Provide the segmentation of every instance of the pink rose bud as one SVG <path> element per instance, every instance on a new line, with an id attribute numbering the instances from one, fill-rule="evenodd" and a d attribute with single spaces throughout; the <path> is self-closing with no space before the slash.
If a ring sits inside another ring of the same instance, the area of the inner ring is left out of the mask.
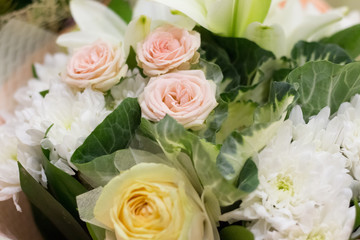
<path id="1" fill-rule="evenodd" d="M 161 120 L 167 114 L 175 119 L 186 128 L 191 128 L 195 130 L 201 128 L 208 115 L 217 105 L 215 97 L 216 89 L 216 84 L 212 81 L 206 80 L 204 73 L 200 70 L 183 70 L 151 78 L 143 93 L 139 98 L 139 102 L 142 110 L 143 117 L 155 122 Z"/>
<path id="2" fill-rule="evenodd" d="M 67 72 L 62 74 L 62 77 L 65 82 L 74 87 L 80 89 L 84 89 L 88 87 L 101 91 L 106 91 L 120 81 L 121 77 L 125 76 L 127 71 L 127 66 L 125 63 L 125 57 L 121 47 L 114 47 L 103 41 L 99 40 L 92 44 L 83 47 L 75 51 L 67 66 Z"/>
<path id="3" fill-rule="evenodd" d="M 199 56 L 197 50 L 200 46 L 200 34 L 194 31 L 190 31 L 170 25 L 166 25 L 156 29 L 148 35 L 144 41 L 137 44 L 137 59 L 139 67 L 143 68 L 145 74 L 149 76 L 155 76 L 164 74 L 174 69 L 183 69 L 181 70 L 189 69 L 191 63 L 197 63 Z"/>

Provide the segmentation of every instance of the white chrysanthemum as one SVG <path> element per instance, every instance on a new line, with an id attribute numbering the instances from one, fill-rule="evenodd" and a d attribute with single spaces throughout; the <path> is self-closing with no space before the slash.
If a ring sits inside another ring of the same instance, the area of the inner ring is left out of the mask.
<path id="1" fill-rule="evenodd" d="M 292 136 L 294 126 L 289 119 L 283 125 L 277 135 L 255 159 L 258 168 L 259 182 L 258 188 L 244 199 L 239 209 L 223 215 L 222 220 L 233 222 L 241 220 L 248 220 L 253 221 L 251 227 L 257 239 L 277 239 L 283 235 L 288 239 L 292 239 L 290 233 L 310 239 L 315 233 L 319 236 L 332 236 L 325 239 L 341 239 L 334 237 L 339 235 L 349 237 L 354 218 L 349 218 L 347 212 L 343 212 L 336 216 L 341 223 L 335 227 L 329 228 L 320 226 L 327 217 L 326 212 L 333 208 L 339 208 L 343 209 L 348 207 L 352 194 L 349 188 L 351 179 L 345 168 L 345 160 L 340 152 L 334 153 L 319 150 L 311 141 L 304 141 L 294 140 Z M 314 134 L 305 131 L 304 134 Z M 277 237 L 272 238 L 272 234 Z"/>
<path id="2" fill-rule="evenodd" d="M 57 53 L 53 55 L 49 54 L 45 55 L 44 62 L 43 64 L 35 63 L 34 65 L 35 69 L 38 79 L 30 79 L 27 84 L 27 85 L 17 90 L 14 96 L 19 105 L 19 108 L 31 106 L 32 102 L 35 99 L 43 98 L 40 93 L 49 89 L 52 82 L 56 83 L 60 82 L 59 73 L 63 71 L 66 67 L 68 56 L 62 53 Z"/>
<path id="3" fill-rule="evenodd" d="M 312 220 L 308 222 L 308 226 L 300 225 L 295 225 L 288 229 L 287 231 L 281 232 L 274 230 L 271 225 L 265 220 L 254 221 L 248 228 L 253 232 L 257 239 L 276 240 L 347 240 L 351 234 L 355 216 L 355 212 L 354 208 L 348 208 L 348 201 L 337 205 L 331 204 L 327 204 L 325 207 L 317 209 L 311 214 Z"/>
<path id="4" fill-rule="evenodd" d="M 86 89 L 82 92 L 75 93 L 69 88 L 62 83 L 52 85 L 48 94 L 42 100 L 34 100 L 31 107 L 23 109 L 17 112 L 18 118 L 24 122 L 17 130 L 17 135 L 21 142 L 34 149 L 40 149 L 40 144 L 45 148 L 50 149 L 50 159 L 53 164 L 66 172 L 70 174 L 74 173 L 70 167 L 76 168 L 70 162 L 71 154 L 82 144 L 85 139 L 95 128 L 110 112 L 106 110 L 104 97 L 102 93 L 90 89 Z M 42 156 L 31 156 L 31 154 L 27 154 L 27 158 L 38 158 Z M 46 131 L 51 126 L 46 139 L 43 139 Z M 37 162 L 28 159 L 24 157 L 31 162 Z M 39 171 L 39 168 L 33 171 Z"/>
<path id="5" fill-rule="evenodd" d="M 292 136 L 293 140 L 300 141 L 307 143 L 311 143 L 315 145 L 317 151 L 325 151 L 335 153 L 340 151 L 340 145 L 338 144 L 338 140 L 340 136 L 342 128 L 342 124 L 340 120 L 336 118 L 330 120 L 330 108 L 326 107 L 321 110 L 318 115 L 312 116 L 307 124 L 305 124 L 300 106 L 295 106 L 292 110 L 290 114 L 289 118 L 294 124 Z"/>
<path id="6" fill-rule="evenodd" d="M 0 170 L 0 202 L 8 199 L 13 198 L 16 207 L 19 211 L 20 209 L 17 203 L 17 193 L 21 191 L 18 169 L 17 160 L 17 147 L 18 143 L 12 127 L 6 124 L 0 126 Z"/>
<path id="7" fill-rule="evenodd" d="M 143 91 L 148 81 L 148 79 L 142 77 L 137 68 L 127 71 L 127 75 L 121 83 L 111 88 L 111 94 L 115 100 L 115 104 L 116 106 L 120 104 L 125 98 L 130 97 L 135 98 L 139 96 Z"/>
<path id="8" fill-rule="evenodd" d="M 343 127 L 341 137 L 339 140 L 343 154 L 349 159 L 348 166 L 350 170 L 352 175 L 356 180 L 360 180 L 360 95 L 355 95 L 352 99 L 350 103 L 348 102 L 342 104 L 339 109 L 336 117 L 342 122 Z"/>

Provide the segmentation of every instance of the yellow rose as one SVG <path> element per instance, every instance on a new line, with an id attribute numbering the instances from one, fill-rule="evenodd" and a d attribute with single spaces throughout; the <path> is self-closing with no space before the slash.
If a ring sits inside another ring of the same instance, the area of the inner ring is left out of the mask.
<path id="1" fill-rule="evenodd" d="M 180 172 L 175 169 L 162 164 L 146 163 L 141 163 L 124 172 L 110 181 L 104 188 L 98 200 L 94 209 L 94 217 L 108 228 L 114 231 L 117 239 L 146 239 L 167 240 L 180 239 L 199 240 L 203 239 L 210 240 L 214 239 L 214 236 L 210 221 L 203 205 L 198 195 L 186 177 Z"/>

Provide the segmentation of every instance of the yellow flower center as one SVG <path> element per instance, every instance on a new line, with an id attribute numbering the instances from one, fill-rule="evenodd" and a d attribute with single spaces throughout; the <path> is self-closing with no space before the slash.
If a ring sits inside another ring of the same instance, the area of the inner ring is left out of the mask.
<path id="1" fill-rule="evenodd" d="M 292 197 L 294 194 L 293 182 L 292 179 L 287 175 L 285 175 L 279 174 L 276 179 L 275 184 L 278 190 L 285 192 L 288 192 Z"/>
<path id="2" fill-rule="evenodd" d="M 306 240 L 325 240 L 325 238 L 323 234 L 317 233 L 315 234 L 310 234 L 307 238 Z"/>
<path id="3" fill-rule="evenodd" d="M 18 161 L 17 154 L 18 153 L 13 153 L 10 157 L 11 160 Z"/>

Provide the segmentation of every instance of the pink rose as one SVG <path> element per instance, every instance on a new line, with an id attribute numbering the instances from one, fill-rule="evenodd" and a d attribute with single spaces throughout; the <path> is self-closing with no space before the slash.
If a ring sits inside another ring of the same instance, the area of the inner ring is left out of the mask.
<path id="1" fill-rule="evenodd" d="M 139 98 L 139 102 L 142 110 L 143 117 L 153 121 L 159 121 L 167 114 L 175 119 L 186 128 L 199 129 L 202 125 L 211 111 L 218 105 L 215 98 L 216 86 L 213 81 L 206 80 L 204 73 L 200 70 L 183 70 L 151 78 L 143 93 Z"/>
<path id="2" fill-rule="evenodd" d="M 174 69 L 189 69 L 191 63 L 197 62 L 199 57 L 197 50 L 200 46 L 200 34 L 194 31 L 190 31 L 170 25 L 166 25 L 156 29 L 148 35 L 144 41 L 137 44 L 137 59 L 139 67 L 143 68 L 145 74 L 149 76 L 155 76 L 166 73 Z"/>
<path id="3" fill-rule="evenodd" d="M 121 77 L 125 76 L 127 71 L 127 65 L 125 64 L 125 58 L 121 47 L 114 47 L 107 43 L 99 40 L 92 44 L 83 47 L 75 51 L 67 66 L 67 71 L 62 76 L 63 80 L 70 85 L 77 88 L 82 89 L 89 87 L 102 91 L 107 91 L 114 85 L 120 81 Z"/>

